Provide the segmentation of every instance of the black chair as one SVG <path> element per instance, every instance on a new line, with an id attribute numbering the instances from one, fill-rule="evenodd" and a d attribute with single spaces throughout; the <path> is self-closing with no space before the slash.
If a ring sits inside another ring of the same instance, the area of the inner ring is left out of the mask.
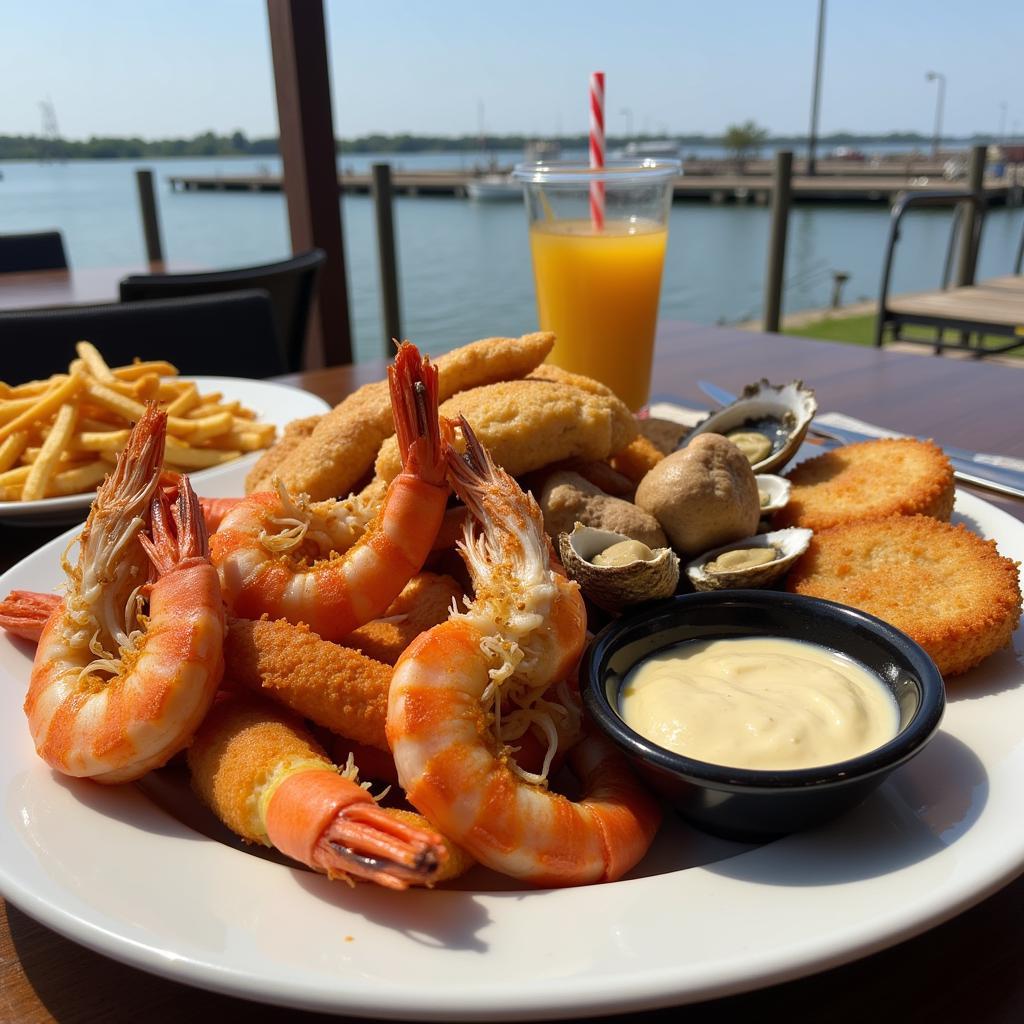
<path id="1" fill-rule="evenodd" d="M 62 237 L 59 231 L 0 235 L 0 273 L 11 273 L 44 270 L 56 270 L 67 269 L 68 265 Z"/>
<path id="2" fill-rule="evenodd" d="M 272 264 L 205 273 L 141 275 L 128 276 L 120 282 L 120 297 L 123 302 L 171 298 L 258 288 L 269 293 L 279 338 L 288 370 L 298 370 L 301 366 L 308 321 L 320 267 L 325 259 L 325 253 L 318 248 L 290 259 Z"/>
<path id="3" fill-rule="evenodd" d="M 270 301 L 266 291 L 254 290 L 232 294 L 148 302 L 24 310 L 0 313 L 0 379 L 12 384 L 42 378 L 64 370 L 75 356 L 76 341 L 91 340 L 110 364 L 126 364 L 136 357 L 146 360 L 165 359 L 174 363 L 183 374 L 252 377 L 268 377 L 285 372 L 286 367 L 279 348 Z"/>

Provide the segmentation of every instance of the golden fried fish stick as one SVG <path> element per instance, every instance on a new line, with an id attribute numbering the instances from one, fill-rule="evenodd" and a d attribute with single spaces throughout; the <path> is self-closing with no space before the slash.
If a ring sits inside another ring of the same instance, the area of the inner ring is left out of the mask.
<path id="1" fill-rule="evenodd" d="M 297 445 L 282 458 L 273 454 L 274 448 L 259 461 L 246 482 L 248 492 L 267 488 L 275 472 L 291 493 L 305 492 L 314 500 L 345 496 L 369 473 L 382 442 L 393 435 L 394 428 L 389 390 L 386 380 L 362 386 L 320 419 L 309 437 Z M 495 338 L 483 339 L 449 352 L 436 360 L 439 377 L 439 397 L 441 401 L 460 391 L 487 383 L 521 377 L 541 363 L 553 345 L 555 336 L 545 331 L 517 338 Z"/>
<path id="2" fill-rule="evenodd" d="M 337 770 L 300 721 L 262 698 L 243 693 L 223 693 L 206 717 L 187 754 L 194 790 L 225 824 L 247 841 L 269 845 L 331 878 L 368 880 L 391 889 L 405 889 L 411 884 L 433 884 L 449 858 L 443 839 L 428 825 L 407 821 L 377 806 L 372 796 L 359 785 L 356 769 Z"/>
<path id="3" fill-rule="evenodd" d="M 330 730 L 357 742 L 388 751 L 384 730 L 392 668 L 355 651 L 324 640 L 304 625 L 294 625 L 285 621 L 230 619 L 224 646 L 226 676 L 246 689 L 258 691 Z"/>

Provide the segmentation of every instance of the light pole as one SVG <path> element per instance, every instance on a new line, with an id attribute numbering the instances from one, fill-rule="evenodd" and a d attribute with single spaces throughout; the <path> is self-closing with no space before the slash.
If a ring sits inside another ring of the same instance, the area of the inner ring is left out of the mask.
<path id="1" fill-rule="evenodd" d="M 815 155 L 820 105 L 820 85 L 822 65 L 825 17 L 825 0 L 819 0 L 815 65 L 812 97 L 810 130 L 808 147 L 807 174 L 813 176 L 816 170 L 816 159 Z"/>
<path id="2" fill-rule="evenodd" d="M 933 159 L 938 157 L 941 134 L 944 99 L 946 79 L 944 73 L 929 70 L 926 74 L 926 81 L 938 81 L 935 126 L 933 135 L 932 152 Z"/>

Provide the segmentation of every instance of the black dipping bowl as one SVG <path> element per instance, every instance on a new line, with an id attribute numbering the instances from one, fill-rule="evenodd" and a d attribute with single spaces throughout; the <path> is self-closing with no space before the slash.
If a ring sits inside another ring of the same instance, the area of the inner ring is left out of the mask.
<path id="1" fill-rule="evenodd" d="M 938 670 L 924 650 L 906 635 L 871 615 L 833 602 L 773 591 L 734 590 L 681 595 L 643 608 L 610 624 L 595 638 L 584 655 L 581 678 L 584 703 L 590 715 L 629 758 L 641 775 L 688 820 L 705 831 L 740 841 L 765 841 L 818 824 L 856 805 L 892 771 L 918 753 L 938 728 L 945 706 L 943 681 Z M 694 760 L 660 747 L 631 729 L 618 714 L 618 695 L 626 674 L 640 659 L 677 643 L 745 636 L 772 636 L 809 642 L 847 654 L 877 674 L 893 693 L 900 712 L 899 733 L 886 744 L 856 758 L 822 767 L 780 771 L 734 768 Z"/>

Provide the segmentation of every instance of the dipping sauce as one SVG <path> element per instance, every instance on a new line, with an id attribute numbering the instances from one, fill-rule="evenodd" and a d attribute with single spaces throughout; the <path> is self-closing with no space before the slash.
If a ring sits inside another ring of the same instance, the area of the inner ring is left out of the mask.
<path id="1" fill-rule="evenodd" d="M 679 644 L 642 660 L 627 675 L 619 695 L 619 714 L 632 729 L 664 748 L 706 763 L 749 769 L 788 770 L 833 764 L 875 749 L 897 735 L 900 715 L 894 698 L 883 681 L 858 662 L 819 645 L 773 637 L 741 637 Z"/>

